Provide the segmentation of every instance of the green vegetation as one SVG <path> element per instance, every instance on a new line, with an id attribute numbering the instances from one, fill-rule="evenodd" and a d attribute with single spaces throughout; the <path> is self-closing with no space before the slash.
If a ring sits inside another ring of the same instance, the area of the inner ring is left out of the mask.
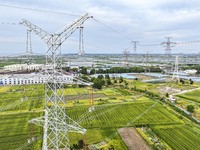
<path id="1" fill-rule="evenodd" d="M 41 140 L 39 140 L 30 145 L 28 145 L 28 139 L 33 136 L 30 136 L 29 138 L 29 133 L 33 135 L 36 137 L 40 137 L 42 132 L 40 128 L 38 126 L 34 126 L 34 131 L 29 129 L 30 124 L 28 122 L 30 119 L 38 117 L 42 115 L 42 113 L 40 112 L 32 112 L 26 113 L 28 112 L 24 113 L 17 113 L 0 115 L 0 121 L 1 119 L 0 126 L 0 150 L 13 150 L 18 148 L 23 145 L 27 145 L 28 146 L 23 149 L 38 149 L 41 145 Z"/>
<path id="2" fill-rule="evenodd" d="M 186 126 L 180 125 L 176 126 L 157 126 L 152 128 L 157 135 L 162 139 L 165 140 L 170 147 L 175 150 L 189 150 L 187 149 L 195 150 L 199 150 L 200 148 L 200 144 L 199 146 L 200 141 L 200 137 L 199 139 L 200 133 L 200 129 L 198 128 L 196 132 L 192 130 L 193 126 L 189 126 L 185 125 Z"/>
<path id="3" fill-rule="evenodd" d="M 192 85 L 177 85 L 174 83 L 167 83 L 157 84 L 145 83 L 135 80 L 128 80 L 121 78 L 116 78 L 112 79 L 107 75 L 104 77 L 100 76 L 92 81 L 99 80 L 101 83 L 101 89 L 93 89 L 93 94 L 95 108 L 93 111 L 89 112 L 91 96 L 88 94 L 91 93 L 91 88 L 87 87 L 71 86 L 68 85 L 64 88 L 58 91 L 59 95 L 63 89 L 64 91 L 64 97 L 67 101 L 66 108 L 66 112 L 71 118 L 80 123 L 80 125 L 87 129 L 86 136 L 86 142 L 89 146 L 101 148 L 107 150 L 108 148 L 121 149 L 126 150 L 127 148 L 121 139 L 117 131 L 118 128 L 131 126 L 136 127 L 144 127 L 152 128 L 153 135 L 159 138 L 166 149 L 184 149 L 195 150 L 200 142 L 198 138 L 200 134 L 200 128 L 194 124 L 188 125 L 190 122 L 183 116 L 181 111 L 173 111 L 176 110 L 173 106 L 163 101 L 163 97 L 166 97 L 166 93 L 159 94 L 161 87 L 169 85 L 175 89 L 192 89 L 198 86 L 196 84 Z M 24 85 L 22 86 L 4 86 L 0 87 L 0 120 L 1 118 L 0 128 L 0 150 L 8 149 L 10 150 L 18 148 L 24 145 L 24 149 L 40 149 L 42 141 L 41 139 L 35 140 L 32 144 L 28 144 L 30 126 L 28 120 L 42 116 L 44 107 L 44 85 Z M 69 133 L 71 147 L 80 147 L 83 135 L 74 133 Z M 146 134 L 140 129 L 136 129 L 142 136 L 152 147 L 156 149 L 156 143 L 150 140 Z M 41 128 L 35 125 L 34 128 L 34 137 L 41 137 L 43 131 Z M 85 72 L 84 67 L 82 72 Z"/>
<path id="4" fill-rule="evenodd" d="M 200 103 L 200 90 L 197 90 L 189 92 L 179 95 L 180 98 L 182 98 L 192 101 Z"/>

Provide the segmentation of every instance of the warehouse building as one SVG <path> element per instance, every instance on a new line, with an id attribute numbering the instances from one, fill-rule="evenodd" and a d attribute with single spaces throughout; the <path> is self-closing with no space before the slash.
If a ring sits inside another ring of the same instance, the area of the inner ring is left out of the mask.
<path id="1" fill-rule="evenodd" d="M 47 78 L 49 79 L 47 80 L 51 80 L 48 78 L 48 76 L 39 74 L 15 74 L 11 75 L 0 75 L 0 85 L 16 85 L 33 84 L 44 84 L 46 82 Z M 73 81 L 73 76 L 71 75 L 59 75 L 57 76 L 56 77 L 56 81 L 59 82 L 68 82 L 68 83 Z"/>

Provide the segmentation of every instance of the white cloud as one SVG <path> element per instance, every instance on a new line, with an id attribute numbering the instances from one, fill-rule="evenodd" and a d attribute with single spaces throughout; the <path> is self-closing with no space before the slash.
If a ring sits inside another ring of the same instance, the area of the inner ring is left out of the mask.
<path id="1" fill-rule="evenodd" d="M 76 14 L 80 15 L 86 12 L 88 12 L 101 22 L 107 25 L 116 31 L 121 33 L 134 40 L 140 40 L 141 43 L 159 43 L 166 39 L 162 38 L 169 35 L 174 37 L 174 40 L 182 40 L 189 41 L 199 37 L 200 35 L 199 28 L 200 20 L 199 22 L 200 14 L 200 1 L 194 0 L 189 1 L 187 0 L 132 0 L 103 0 L 99 1 L 89 0 L 56 0 L 58 1 L 50 0 L 25 0 L 14 1 L 8 0 L 6 1 L 0 0 L 0 4 L 11 5 L 36 9 L 40 9 L 49 11 L 53 11 L 72 14 Z M 40 12 L 3 7 L 0 6 L 0 14 L 1 12 L 0 21 L 3 22 L 18 22 L 23 18 L 24 18 L 50 32 L 54 32 L 75 19 L 77 17 L 70 16 L 51 14 Z M 117 34 L 97 23 L 88 20 L 85 25 L 85 40 L 92 45 L 103 45 L 109 49 L 118 49 L 118 53 L 123 50 L 119 48 L 128 46 L 129 42 L 128 40 Z M 15 42 L 13 39 L 16 39 L 16 42 L 26 37 L 25 32 L 25 27 L 21 26 L 21 27 L 4 26 L 0 25 L 0 43 L 10 41 Z M 73 36 L 78 39 L 78 33 Z M 76 44 L 70 44 L 72 48 Z M 13 43 L 9 45 L 15 47 Z M 8 37 L 10 36 L 15 38 Z"/>

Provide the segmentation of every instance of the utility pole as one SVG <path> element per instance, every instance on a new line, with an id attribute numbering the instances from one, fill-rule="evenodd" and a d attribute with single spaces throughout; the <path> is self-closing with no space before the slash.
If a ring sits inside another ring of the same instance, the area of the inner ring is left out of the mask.
<path id="1" fill-rule="evenodd" d="M 84 51 L 83 36 L 83 28 L 85 27 L 81 26 L 79 28 L 79 50 L 78 55 L 84 55 L 85 54 Z"/>
<path id="2" fill-rule="evenodd" d="M 171 47 L 174 47 L 176 44 L 176 42 L 172 42 L 169 40 L 173 37 L 164 37 L 168 40 L 165 42 L 163 42 L 160 44 L 164 46 L 162 47 L 166 47 L 165 52 L 165 54 L 170 56 L 171 54 Z"/>
<path id="3" fill-rule="evenodd" d="M 29 122 L 43 127 L 43 141 L 42 150 L 48 150 L 50 149 L 57 150 L 61 147 L 66 150 L 70 150 L 70 144 L 68 136 L 68 132 L 75 132 L 85 134 L 86 130 L 68 116 L 65 109 L 66 103 L 64 96 L 64 84 L 73 84 L 75 78 L 66 80 L 64 78 L 64 74 L 61 69 L 61 61 L 60 57 L 61 51 L 60 47 L 68 37 L 80 27 L 87 19 L 92 18 L 87 13 L 74 21 L 68 26 L 64 27 L 62 31 L 50 34 L 44 30 L 37 26 L 26 20 L 22 20 L 21 24 L 27 27 L 31 31 L 33 32 L 43 40 L 47 47 L 46 54 L 46 65 L 48 66 L 45 71 L 45 115 L 41 117 L 30 120 Z M 81 84 L 85 84 L 82 81 Z M 84 85 L 90 85 L 89 83 Z"/>

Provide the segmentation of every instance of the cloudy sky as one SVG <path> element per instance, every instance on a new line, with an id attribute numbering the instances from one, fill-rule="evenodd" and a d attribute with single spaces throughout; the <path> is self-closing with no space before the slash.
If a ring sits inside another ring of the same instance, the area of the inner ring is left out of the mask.
<path id="1" fill-rule="evenodd" d="M 0 55 L 25 53 L 26 49 L 26 27 L 18 24 L 23 18 L 42 28 L 50 33 L 54 33 L 62 27 L 69 24 L 79 16 L 88 13 L 95 18 L 87 20 L 84 25 L 84 48 L 86 53 L 121 53 L 130 46 L 130 41 L 139 41 L 140 43 L 137 49 L 138 53 L 146 53 L 148 50 L 151 53 L 164 53 L 165 48 L 158 44 L 166 41 L 165 37 L 174 37 L 170 40 L 174 42 L 195 41 L 200 41 L 200 0 L 127 0 L 56 0 L 0 0 Z M 62 53 L 78 53 L 78 45 L 79 33 L 77 29 L 65 42 L 62 46 Z M 172 48 L 172 53 L 200 53 L 200 43 L 191 43 L 189 44 L 179 44 Z M 36 35 L 32 34 L 32 48 L 34 53 L 45 53 L 45 45 Z M 44 10 L 45 12 L 33 10 Z M 31 8 L 29 9 L 21 9 L 19 8 Z"/>

